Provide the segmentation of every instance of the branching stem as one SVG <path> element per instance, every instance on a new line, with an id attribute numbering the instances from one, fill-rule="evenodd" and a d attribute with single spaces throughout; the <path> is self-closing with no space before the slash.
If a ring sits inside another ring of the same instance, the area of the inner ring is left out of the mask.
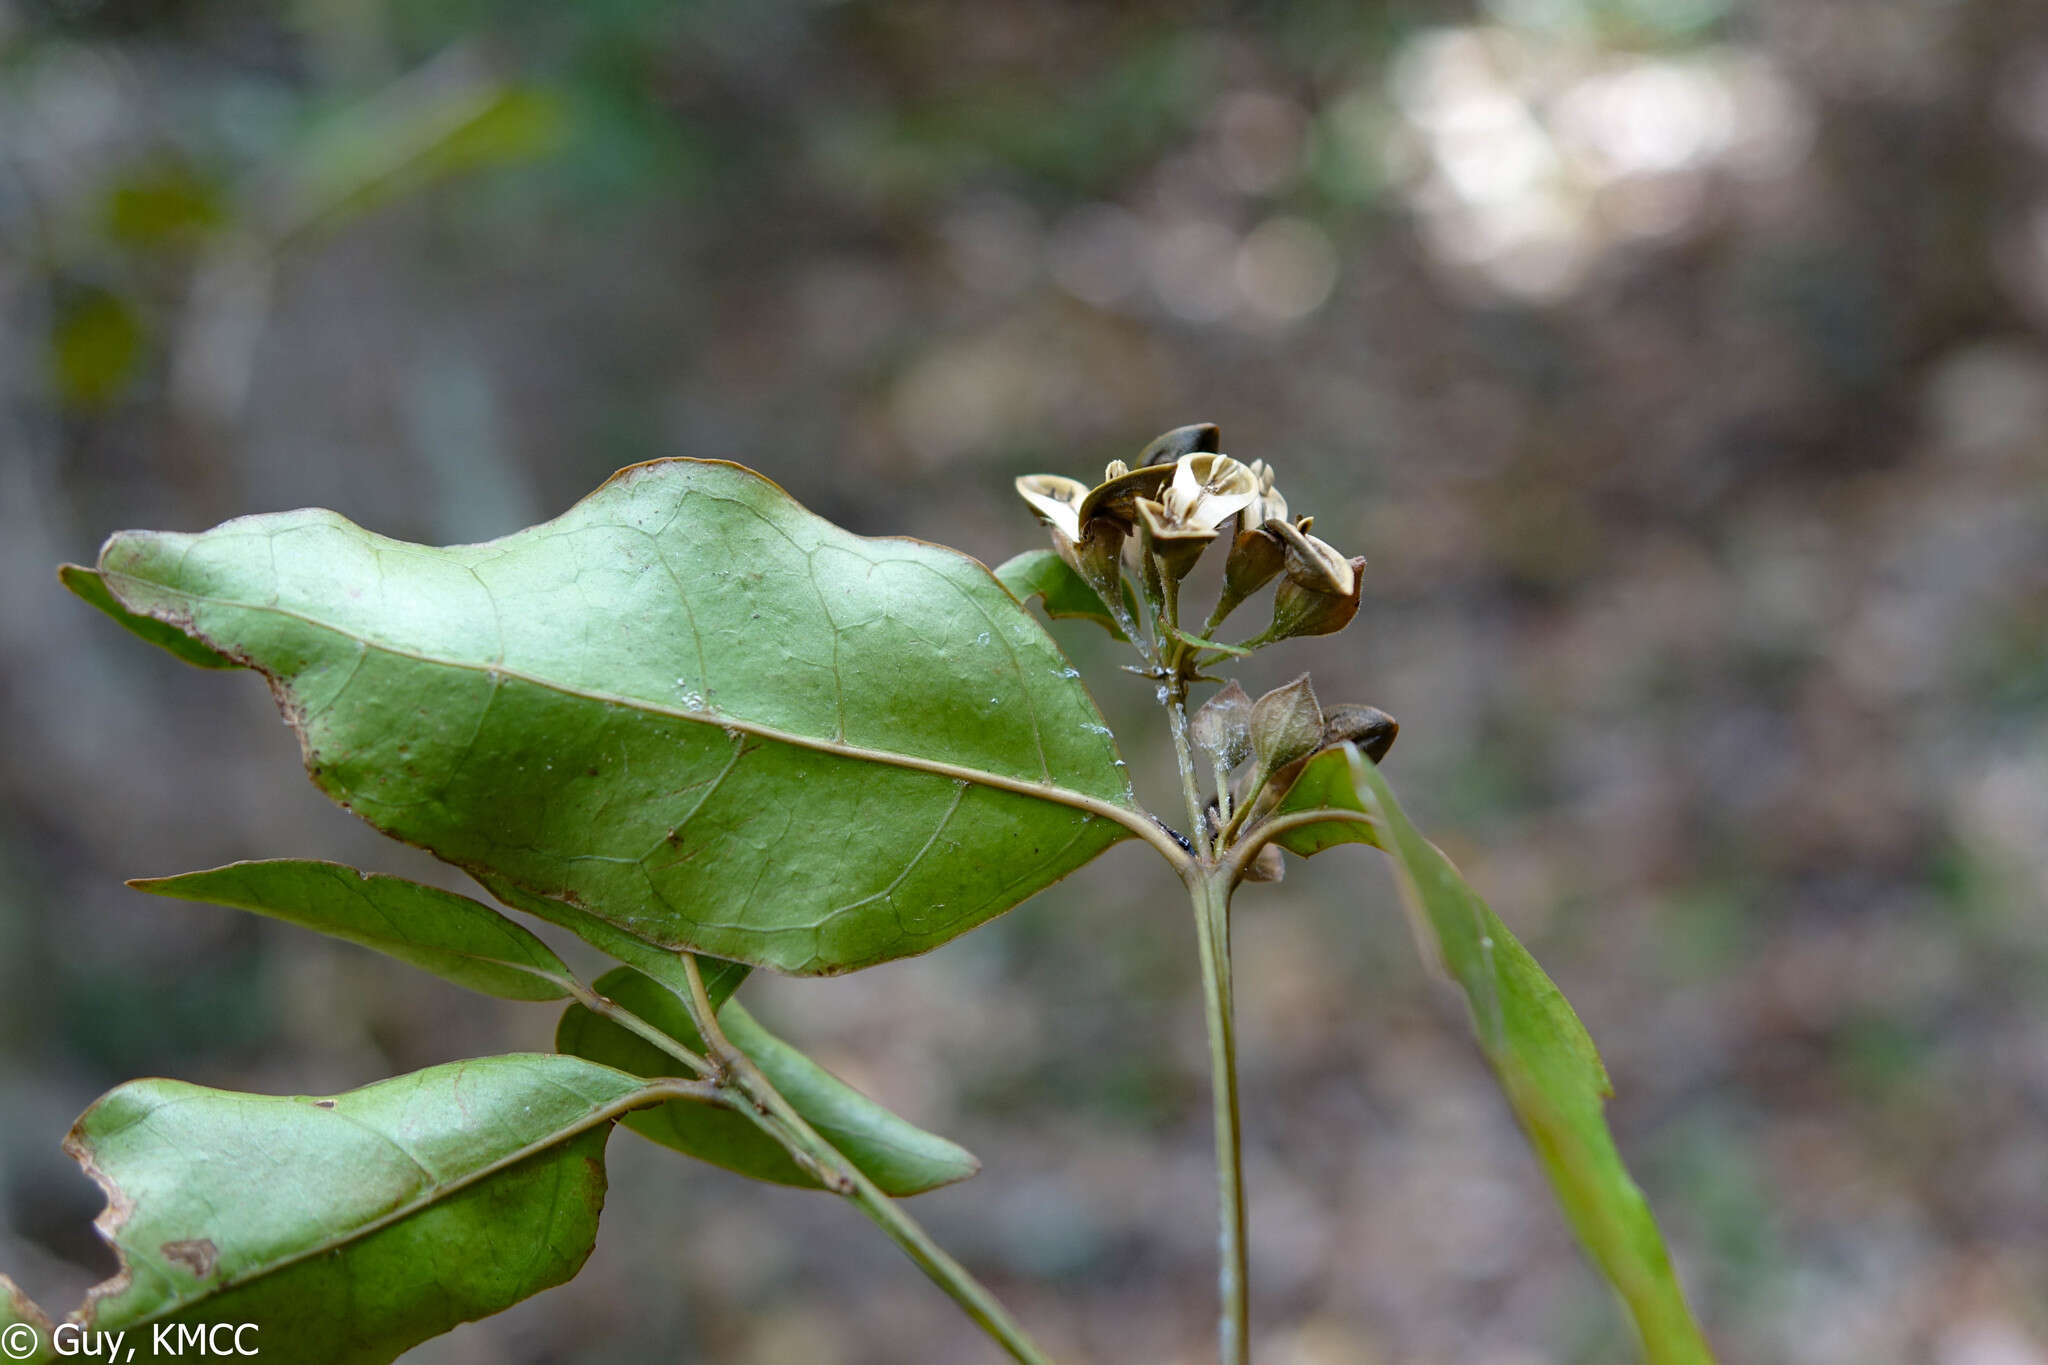
<path id="1" fill-rule="evenodd" d="M 689 987 L 692 1012 L 722 1087 L 733 1094 L 733 1106 L 785 1147 L 797 1161 L 829 1189 L 848 1198 L 875 1223 L 992 1339 L 1023 1365 L 1050 1365 L 1049 1360 L 990 1292 L 892 1199 L 797 1112 L 746 1054 L 731 1043 L 718 1023 L 694 957 L 685 953 L 682 960 Z"/>
<path id="2" fill-rule="evenodd" d="M 574 978 L 550 977 L 564 986 L 575 1000 L 585 1008 L 627 1030 L 681 1063 L 695 1076 L 707 1076 L 713 1071 L 710 1063 L 661 1030 L 648 1023 L 637 1015 L 597 993 L 593 988 Z"/>

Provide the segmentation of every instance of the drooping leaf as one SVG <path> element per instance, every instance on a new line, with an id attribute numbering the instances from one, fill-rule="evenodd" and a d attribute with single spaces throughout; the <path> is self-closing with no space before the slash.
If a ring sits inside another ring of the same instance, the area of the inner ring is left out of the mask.
<path id="1" fill-rule="evenodd" d="M 1097 623 L 1119 641 L 1127 638 L 1097 594 L 1077 572 L 1052 550 L 1040 549 L 1019 553 L 995 569 L 995 575 L 1020 603 L 1039 596 L 1047 616 L 1057 619 L 1085 619 Z M 1124 604 L 1132 620 L 1139 620 L 1137 600 L 1126 583 Z"/>
<path id="2" fill-rule="evenodd" d="M 958 1144 L 914 1125 L 886 1109 L 765 1028 L 736 999 L 720 1010 L 719 1019 L 729 1041 L 744 1052 L 806 1120 L 890 1195 L 907 1196 L 966 1179 L 980 1171 L 980 1160 Z"/>
<path id="3" fill-rule="evenodd" d="M 6 1275 L 0 1275 L 0 1356 L 11 1362 L 23 1362 L 27 1365 L 44 1365 L 58 1358 L 54 1352 L 49 1319 Z"/>
<path id="4" fill-rule="evenodd" d="M 499 912 L 472 899 L 396 877 L 362 872 L 338 863 L 307 860 L 238 861 L 217 869 L 164 878 L 131 880 L 127 885 L 152 894 L 249 910 L 368 947 L 478 992 L 515 1000 L 553 1000 L 568 996 L 569 968 L 540 939 Z"/>
<path id="5" fill-rule="evenodd" d="M 315 783 L 379 828 L 473 871 L 494 892 L 574 928 L 594 919 L 648 943 L 806 973 L 846 970 L 933 947 L 1021 901 L 1144 825 L 1101 715 L 1040 625 L 975 561 L 923 542 L 855 537 L 806 512 L 769 481 L 729 463 L 671 460 L 629 468 L 555 521 L 484 544 L 435 549 L 386 540 L 322 510 L 243 518 L 198 535 L 121 532 L 104 547 L 99 572 L 126 610 L 169 623 L 264 672 L 297 732 Z"/>
<path id="6" fill-rule="evenodd" d="M 1689 1308 L 1650 1209 L 1616 1149 L 1603 1112 L 1612 1087 L 1595 1047 L 1570 1005 L 1525 949 L 1467 884 L 1446 857 L 1414 829 L 1375 767 L 1355 753 L 1347 758 L 1359 802 L 1374 815 L 1419 932 L 1436 951 L 1444 968 L 1467 996 L 1478 1039 L 1573 1229 L 1628 1308 L 1652 1365 L 1712 1365 L 1713 1356 Z"/>
<path id="7" fill-rule="evenodd" d="M 919 1128 L 872 1101 L 760 1025 L 735 999 L 719 1008 L 718 1018 L 731 1043 L 749 1056 L 793 1107 L 889 1195 L 908 1196 L 963 1179 L 979 1170 L 978 1160 L 956 1144 Z M 786 1150 L 740 1113 L 676 1101 L 627 1115 L 625 1126 L 652 1141 L 759 1180 L 817 1188 L 819 1183 L 792 1160 Z M 570 1006 L 557 1029 L 557 1045 L 562 1051 L 639 1075 L 671 1075 L 676 1063 L 652 1044 L 578 1005 Z M 699 1053 L 704 1048 L 699 1034 L 673 997 L 634 971 L 622 968 L 597 981 L 596 990 Z"/>
<path id="8" fill-rule="evenodd" d="M 605 1190 L 604 1151 L 611 1120 L 644 1097 L 644 1083 L 609 1068 L 559 1055 L 517 1054 L 443 1065 L 325 1099 L 237 1094 L 166 1080 L 131 1081 L 104 1096 L 78 1121 L 65 1145 L 109 1198 L 98 1225 L 122 1260 L 122 1273 L 91 1292 L 79 1316 L 89 1330 L 128 1330 L 133 1341 L 160 1324 L 253 1323 L 257 1331 L 243 1342 L 273 1359 L 381 1365 L 428 1337 L 500 1310 L 573 1276 L 591 1251 Z"/>
<path id="9" fill-rule="evenodd" d="M 188 664 L 207 669 L 224 669 L 240 667 L 237 662 L 211 650 L 177 627 L 158 620 L 132 613 L 114 599 L 98 572 L 80 565 L 66 564 L 59 567 L 59 581 L 81 599 L 103 612 L 133 634 L 171 653 Z"/>

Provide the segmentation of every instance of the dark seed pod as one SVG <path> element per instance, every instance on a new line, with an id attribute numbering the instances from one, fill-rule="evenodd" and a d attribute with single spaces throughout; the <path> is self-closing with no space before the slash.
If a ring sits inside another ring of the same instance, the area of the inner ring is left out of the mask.
<path id="1" fill-rule="evenodd" d="M 1137 467 L 1173 463 L 1186 454 L 1220 451 L 1220 428 L 1214 423 L 1196 423 L 1171 430 L 1153 439 L 1141 452 L 1137 461 Z"/>
<path id="2" fill-rule="evenodd" d="M 1364 755 L 1376 764 L 1382 761 L 1397 737 L 1400 726 L 1394 718 L 1375 707 L 1355 704 L 1344 704 L 1327 709 L 1319 749 L 1327 749 L 1348 742 L 1356 745 Z"/>

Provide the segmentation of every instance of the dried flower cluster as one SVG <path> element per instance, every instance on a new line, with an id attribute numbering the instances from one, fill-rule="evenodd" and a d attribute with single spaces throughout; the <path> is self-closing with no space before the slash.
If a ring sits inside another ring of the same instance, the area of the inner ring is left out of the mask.
<path id="1" fill-rule="evenodd" d="M 1161 681 L 1161 699 L 1182 714 L 1186 689 L 1210 664 L 1292 638 L 1332 634 L 1349 624 L 1358 611 L 1365 559 L 1348 557 L 1312 533 L 1313 517 L 1293 517 L 1271 467 L 1263 460 L 1240 461 L 1219 451 L 1220 431 L 1205 422 L 1160 435 L 1139 454 L 1137 467 L 1111 460 L 1099 485 L 1047 473 L 1019 478 L 1017 490 L 1046 524 L 1059 557 L 1085 582 L 1146 661 L 1140 672 Z M 1306 675 L 1254 701 L 1233 680 L 1195 714 L 1185 730 L 1190 744 L 1207 756 L 1214 788 L 1195 837 L 1203 847 L 1220 851 L 1272 809 L 1313 755 L 1350 742 L 1375 761 L 1384 756 L 1399 726 L 1377 708 L 1344 705 L 1325 714 Z M 1180 584 L 1214 543 L 1227 545 L 1220 596 L 1199 633 L 1181 629 Z M 1262 588 L 1276 582 L 1270 621 L 1262 632 L 1238 645 L 1223 644 L 1213 637 L 1228 617 Z M 1279 879 L 1279 847 L 1268 844 L 1246 875 L 1255 881 Z M 1134 618 L 1133 580 L 1151 614 L 1148 632 Z"/>

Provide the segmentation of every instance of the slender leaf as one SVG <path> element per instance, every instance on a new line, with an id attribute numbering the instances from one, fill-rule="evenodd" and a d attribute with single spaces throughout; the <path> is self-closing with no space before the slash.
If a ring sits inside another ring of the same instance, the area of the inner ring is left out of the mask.
<path id="1" fill-rule="evenodd" d="M 28 1365 L 43 1365 L 58 1358 L 53 1348 L 50 1323 L 46 1315 L 22 1293 L 8 1276 L 0 1275 L 0 1356 L 11 1362 L 24 1362 Z"/>
<path id="2" fill-rule="evenodd" d="M 517 1000 L 553 1000 L 568 996 L 569 968 L 540 939 L 499 912 L 472 899 L 395 877 L 367 873 L 337 863 L 305 860 L 237 862 L 217 869 L 164 878 L 131 880 L 128 885 L 152 894 L 249 910 L 368 947 L 481 993 Z"/>
<path id="3" fill-rule="evenodd" d="M 721 1006 L 718 1018 L 731 1043 L 748 1055 L 798 1112 L 888 1194 L 905 1197 L 966 1178 L 980 1169 L 977 1159 L 956 1144 L 918 1128 L 880 1106 L 765 1029 L 735 1000 Z M 816 1188 L 819 1182 L 795 1164 L 784 1148 L 739 1113 L 685 1102 L 673 1102 L 627 1115 L 624 1125 L 649 1140 L 757 1179 Z M 643 1039 L 577 1005 L 570 1006 L 558 1027 L 557 1046 L 563 1051 L 641 1076 L 673 1074 L 675 1062 Z M 704 1046 L 687 1013 L 654 983 L 624 967 L 596 982 L 598 991 L 699 1053 Z"/>
<path id="4" fill-rule="evenodd" d="M 558 1055 L 517 1054 L 443 1065 L 326 1099 L 235 1094 L 167 1080 L 132 1081 L 103 1097 L 78 1121 L 65 1145 L 109 1198 L 98 1226 L 121 1258 L 122 1272 L 91 1292 L 78 1317 L 89 1330 L 129 1330 L 131 1343 L 161 1324 L 253 1323 L 257 1331 L 243 1342 L 273 1359 L 380 1365 L 421 1341 L 570 1279 L 592 1248 L 605 1190 L 604 1149 L 612 1118 L 645 1098 L 644 1083 L 608 1068 Z"/>
<path id="5" fill-rule="evenodd" d="M 1057 619 L 1085 619 L 1095 622 L 1120 641 L 1126 638 L 1098 595 L 1077 572 L 1052 550 L 1036 549 L 1012 557 L 994 570 L 997 579 L 1022 603 L 1039 596 L 1047 616 Z M 1126 583 L 1124 604 L 1132 620 L 1139 620 L 1137 600 Z"/>
<path id="6" fill-rule="evenodd" d="M 172 624 L 267 675 L 318 786 L 379 828 L 473 871 L 493 892 L 577 930 L 594 920 L 649 944 L 807 973 L 841 971 L 932 948 L 1030 896 L 1144 824 L 1101 715 L 1041 626 L 975 561 L 923 542 L 855 537 L 808 513 L 760 476 L 726 463 L 673 460 L 629 468 L 557 520 L 486 544 L 434 549 L 383 539 L 323 510 L 243 518 L 198 535 L 122 532 L 103 549 L 99 572 L 126 610 Z"/>
<path id="7" fill-rule="evenodd" d="M 98 571 L 73 564 L 65 564 L 59 567 L 59 580 L 66 588 L 137 636 L 173 654 L 188 664 L 207 669 L 228 669 L 242 666 L 207 647 L 178 627 L 156 619 L 132 613 L 115 600 Z"/>
<path id="8" fill-rule="evenodd" d="M 1249 657 L 1254 651 L 1248 648 L 1206 638 L 1176 628 L 1168 627 L 1172 634 L 1184 644 L 1199 650 L 1212 649 L 1227 657 Z"/>
<path id="9" fill-rule="evenodd" d="M 1465 882 L 1447 858 L 1414 829 L 1375 767 L 1352 750 L 1347 759 L 1359 801 L 1376 817 L 1415 923 L 1467 997 L 1479 1039 L 1572 1227 L 1628 1308 L 1653 1365 L 1711 1365 L 1713 1356 L 1690 1310 L 1647 1202 L 1623 1164 L 1603 1115 L 1612 1087 L 1597 1051 L 1571 1006 L 1519 942 Z"/>

